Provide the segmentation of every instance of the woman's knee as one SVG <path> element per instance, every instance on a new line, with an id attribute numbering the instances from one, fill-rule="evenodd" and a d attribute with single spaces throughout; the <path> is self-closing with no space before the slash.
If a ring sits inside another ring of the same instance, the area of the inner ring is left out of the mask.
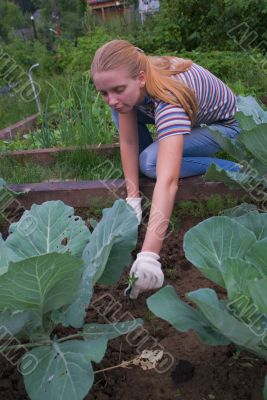
<path id="1" fill-rule="evenodd" d="M 139 156 L 139 164 L 141 172 L 145 175 L 151 178 L 156 178 L 156 171 L 157 151 L 157 146 L 155 141 L 154 143 L 141 152 Z"/>

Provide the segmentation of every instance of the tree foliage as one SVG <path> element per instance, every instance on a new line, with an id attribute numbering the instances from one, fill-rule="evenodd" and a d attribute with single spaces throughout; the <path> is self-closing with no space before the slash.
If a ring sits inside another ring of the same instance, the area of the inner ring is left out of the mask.
<path id="1" fill-rule="evenodd" d="M 10 1 L 0 0 L 0 13 L 1 17 L 0 32 L 0 38 L 5 42 L 9 41 L 8 40 L 9 34 L 13 29 L 18 29 L 24 27 L 26 23 L 26 19 L 23 15 L 22 11 L 20 9 L 17 5 Z"/>
<path id="2" fill-rule="evenodd" d="M 14 0 L 13 2 L 19 6 L 23 13 L 28 12 L 33 13 L 38 7 L 38 1 L 32 0 Z"/>
<path id="3" fill-rule="evenodd" d="M 180 50 L 178 49 L 190 50 L 198 48 L 206 49 L 233 49 L 239 46 L 244 38 L 242 30 L 239 29 L 240 25 L 247 28 L 249 33 L 251 33 L 250 39 L 256 38 L 251 44 L 251 39 L 247 45 L 255 48 L 259 43 L 266 49 L 266 44 L 260 42 L 267 40 L 266 27 L 265 29 L 267 10 L 267 0 L 215 0 L 211 2 L 207 2 L 203 0 L 162 0 L 160 12 L 147 19 L 142 30 L 136 34 L 136 39 L 145 50 L 153 50 L 159 47 L 163 47 L 169 50 Z M 236 29 L 239 33 L 235 41 L 231 35 L 231 31 Z"/>

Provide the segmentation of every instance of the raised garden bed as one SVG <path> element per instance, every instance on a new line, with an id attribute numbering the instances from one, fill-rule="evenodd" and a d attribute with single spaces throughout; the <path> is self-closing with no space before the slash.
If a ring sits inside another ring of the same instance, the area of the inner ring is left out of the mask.
<path id="1" fill-rule="evenodd" d="M 18 198 L 20 202 L 25 208 L 29 208 L 33 203 L 40 204 L 45 201 L 52 200 L 62 200 L 67 204 L 74 207 L 87 207 L 91 204 L 105 205 L 107 201 L 113 201 L 118 198 L 126 198 L 126 192 L 125 181 L 122 179 L 112 179 L 114 180 L 81 181 L 38 183 L 18 185 L 8 185 L 13 191 L 26 193 Z M 233 193 L 240 198 L 246 194 L 242 190 L 234 192 L 226 187 L 223 183 L 213 182 L 204 182 L 203 177 L 191 177 L 189 178 L 180 179 L 178 193 L 177 191 L 176 201 L 185 200 L 198 200 L 207 198 L 213 194 L 218 194 L 224 196 Z M 140 190 L 143 196 L 150 198 L 152 194 L 155 183 L 153 180 L 143 178 L 140 182 Z"/>
<path id="2" fill-rule="evenodd" d="M 158 374 L 155 370 L 143 370 L 136 366 L 129 368 L 120 368 L 96 374 L 95 383 L 85 400 L 120 400 L 124 398 L 131 400 L 180 400 L 262 400 L 262 392 L 264 376 L 267 370 L 266 362 L 248 353 L 237 354 L 232 346 L 215 347 L 204 345 L 193 332 L 185 333 L 179 333 L 167 323 L 155 317 L 147 310 L 146 299 L 149 294 L 140 296 L 136 301 L 130 301 L 123 296 L 126 274 L 125 272 L 118 284 L 108 289 L 102 285 L 98 285 L 95 290 L 93 301 L 99 300 L 105 309 L 109 302 L 109 295 L 113 297 L 118 309 L 117 316 L 118 320 L 125 313 L 131 313 L 135 318 L 142 317 L 145 321 L 145 327 L 150 339 L 144 344 L 143 348 L 152 348 L 154 338 L 174 357 L 174 365 L 170 370 L 162 374 Z M 176 210 L 175 217 L 179 221 L 180 229 L 170 234 L 164 244 L 161 254 L 161 260 L 166 279 L 165 284 L 170 284 L 174 286 L 177 292 L 183 300 L 186 292 L 202 287 L 209 287 L 216 290 L 220 297 L 224 297 L 224 290 L 202 276 L 196 268 L 185 259 L 182 247 L 183 236 L 186 231 L 200 221 L 201 217 L 183 216 Z M 29 400 L 24 388 L 22 378 L 17 369 L 11 366 L 5 359 L 1 358 L 0 381 L 0 400 Z M 103 361 L 95 366 L 95 371 L 113 366 L 133 358 L 137 355 L 136 348 L 127 343 L 124 336 L 111 341 Z M 114 313 L 114 309 L 102 316 L 91 306 L 87 313 L 87 322 L 96 321 L 100 323 L 106 323 L 108 318 Z M 194 369 L 193 374 L 179 375 L 173 371 L 180 360 L 185 360 L 191 364 Z M 140 228 L 138 246 L 133 255 L 140 250 L 145 235 L 145 227 Z M 84 209 L 75 211 L 86 220 L 92 215 L 93 210 Z M 57 333 L 59 337 L 72 333 L 68 329 L 58 328 Z"/>

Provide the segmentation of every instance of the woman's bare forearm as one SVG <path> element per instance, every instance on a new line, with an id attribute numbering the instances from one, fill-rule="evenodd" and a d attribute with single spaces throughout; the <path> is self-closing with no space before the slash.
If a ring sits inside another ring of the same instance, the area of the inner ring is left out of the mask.
<path id="1" fill-rule="evenodd" d="M 123 114 L 119 115 L 120 137 L 120 149 L 122 166 L 126 183 L 127 193 L 128 197 L 139 197 L 139 153 L 138 130 L 136 113 L 134 111 L 128 114 Z"/>
<path id="2" fill-rule="evenodd" d="M 147 228 L 146 236 L 143 244 L 142 251 L 150 251 L 159 254 L 162 246 L 163 240 L 165 239 L 166 233 L 169 223 L 170 218 L 172 213 L 174 202 L 178 186 L 176 182 L 170 183 L 163 181 L 157 181 L 154 190 L 153 194 L 149 220 Z"/>
<path id="3" fill-rule="evenodd" d="M 151 209 L 147 231 L 143 246 L 142 251 L 150 251 L 158 254 L 161 249 L 163 241 L 165 237 L 172 211 L 178 187 L 183 148 L 183 135 L 177 135 L 163 140 L 159 144 L 157 163 L 157 179 L 153 193 Z"/>

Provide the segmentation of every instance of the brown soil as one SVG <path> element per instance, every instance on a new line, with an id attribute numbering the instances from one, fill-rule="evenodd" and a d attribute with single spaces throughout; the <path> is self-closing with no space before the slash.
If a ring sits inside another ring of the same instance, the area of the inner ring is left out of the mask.
<path id="1" fill-rule="evenodd" d="M 261 102 L 265 105 L 267 105 L 267 96 L 265 95 L 263 96 L 262 96 L 260 100 L 261 100 Z"/>
<path id="2" fill-rule="evenodd" d="M 116 320 L 122 320 L 124 313 L 128 312 L 127 320 L 130 314 L 135 318 L 141 318 L 145 320 L 144 327 L 149 334 L 148 340 L 143 346 L 139 346 L 138 350 L 151 349 L 155 339 L 167 351 L 175 358 L 172 367 L 166 372 L 161 374 L 154 370 L 143 370 L 135 365 L 130 368 L 120 368 L 96 374 L 94 385 L 85 400 L 119 400 L 124 398 L 131 400 L 253 400 L 262 400 L 264 376 L 267 371 L 267 366 L 264 361 L 248 353 L 236 354 L 234 346 L 213 347 L 202 344 L 194 332 L 180 333 L 165 322 L 153 316 L 149 311 L 146 305 L 146 299 L 149 294 L 140 296 L 137 300 L 131 301 L 123 296 L 127 273 L 125 272 L 118 284 L 110 288 L 98 285 L 95 289 L 93 302 L 102 297 L 100 310 L 104 310 L 111 294 L 122 307 L 116 315 Z M 215 289 L 219 296 L 223 296 L 225 291 L 205 278 L 185 259 L 182 247 L 182 242 L 184 234 L 189 228 L 199 222 L 199 218 L 183 218 L 179 232 L 173 232 L 165 242 L 161 254 L 161 259 L 166 278 L 165 283 L 173 285 L 180 296 L 184 299 L 185 293 L 201 287 L 210 287 Z M 28 399 L 21 376 L 15 368 L 2 359 L 0 373 L 0 400 L 24 400 Z M 101 363 L 94 366 L 95 371 L 115 365 L 134 358 L 139 354 L 137 348 L 122 336 L 109 342 L 108 348 L 105 356 Z M 107 323 L 107 319 L 111 318 L 112 312 L 103 316 L 90 306 L 87 315 L 87 322 L 93 322 Z M 133 253 L 134 257 L 139 250 L 144 237 L 145 229 L 141 228 L 137 249 Z M 58 329 L 58 335 L 69 333 L 68 329 Z M 84 217 L 88 217 L 88 211 L 81 211 Z"/>

